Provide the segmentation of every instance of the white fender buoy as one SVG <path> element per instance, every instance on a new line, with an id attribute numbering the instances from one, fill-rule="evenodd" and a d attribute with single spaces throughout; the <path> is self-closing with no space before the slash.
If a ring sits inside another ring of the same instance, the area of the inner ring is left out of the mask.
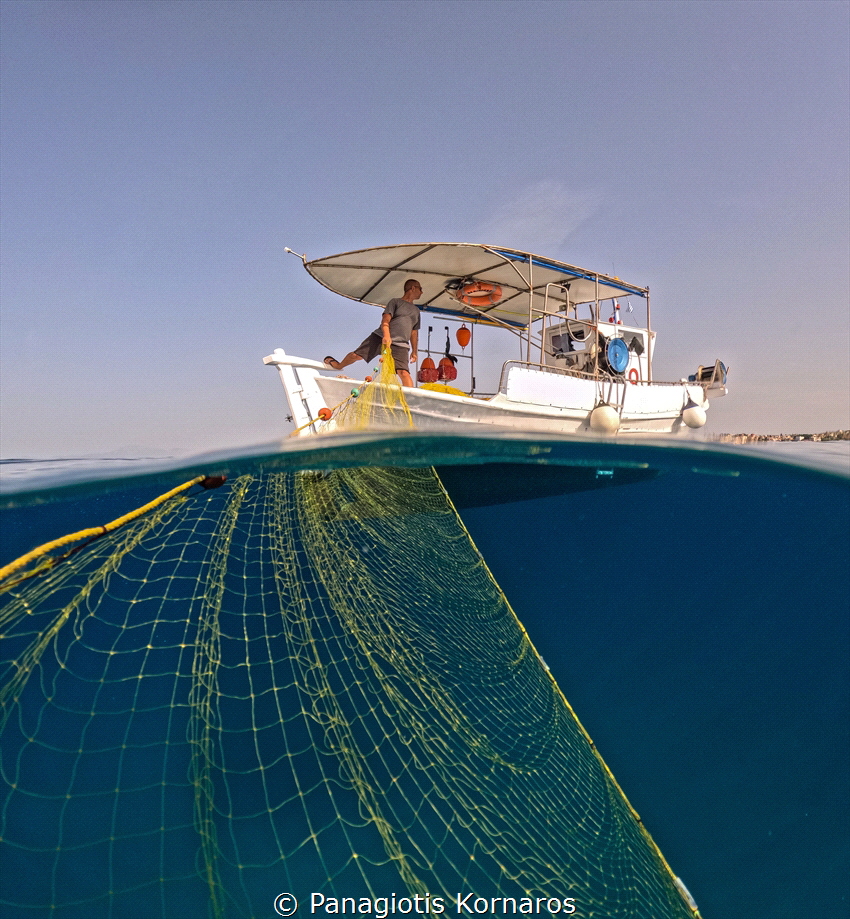
<path id="1" fill-rule="evenodd" d="M 613 434 L 618 431 L 620 424 L 620 419 L 616 410 L 610 405 L 603 402 L 596 406 L 590 414 L 589 421 L 590 427 L 594 432 L 604 434 Z"/>
<path id="2" fill-rule="evenodd" d="M 707 418 L 705 410 L 696 404 L 693 400 L 689 399 L 687 404 L 682 411 L 682 419 L 689 428 L 697 429 L 705 425 Z"/>

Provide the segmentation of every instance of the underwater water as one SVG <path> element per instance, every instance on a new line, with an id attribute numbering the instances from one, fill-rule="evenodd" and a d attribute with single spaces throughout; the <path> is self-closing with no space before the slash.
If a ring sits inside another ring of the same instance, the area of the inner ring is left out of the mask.
<path id="1" fill-rule="evenodd" d="M 490 656 L 466 679 L 475 642 L 522 642 L 499 609 L 497 585 L 674 874 L 683 879 L 705 919 L 815 919 L 850 916 L 846 882 L 850 867 L 850 633 L 850 484 L 840 449 L 817 469 L 744 448 L 589 442 L 508 436 L 481 437 L 353 436 L 186 462 L 43 468 L 6 477 L 0 565 L 51 539 L 113 519 L 199 473 L 228 475 L 223 488 L 190 496 L 156 543 L 113 544 L 98 557 L 104 599 L 94 599 L 95 563 L 86 557 L 102 540 L 15 589 L 34 610 L 41 580 L 76 564 L 81 579 L 59 582 L 42 626 L 26 627 L 3 658 L 15 660 L 31 635 L 48 634 L 48 646 L 17 693 L 2 737 L 4 870 L 0 898 L 3 916 L 273 915 L 272 901 L 289 883 L 300 900 L 314 890 L 357 896 L 419 891 L 414 882 L 448 877 L 458 890 L 519 896 L 509 880 L 527 870 L 537 877 L 576 874 L 576 915 L 640 919 L 682 914 L 650 875 L 651 850 L 628 868 L 591 847 L 615 825 L 607 845 L 639 853 L 645 845 L 573 726 L 534 733 L 549 704 L 539 668 L 495 680 Z M 302 687 L 293 648 L 318 647 L 300 622 L 283 638 L 259 627 L 274 604 L 266 587 L 292 562 L 278 596 L 316 605 L 324 643 Z M 347 759 L 343 777 L 324 768 L 322 755 L 380 747 L 397 836 L 366 837 L 382 803 L 363 792 L 356 759 Z M 264 697 L 272 685 L 279 700 L 314 694 L 307 730 L 285 710 L 253 704 L 233 748 L 214 736 L 242 700 Z M 419 471 L 434 466 L 486 568 L 483 572 Z M 290 725 L 286 777 L 266 778 L 285 756 L 263 733 L 281 720 Z M 268 790 L 314 774 L 343 790 L 326 799 L 318 778 L 271 804 Z M 165 749 L 187 738 L 230 780 Z M 246 843 L 225 838 L 241 819 L 257 835 L 250 872 L 242 869 Z M 543 778 L 534 736 L 564 751 L 562 764 Z M 271 648 L 243 683 L 239 644 Z M 227 598 L 219 607 L 244 624 L 208 626 L 215 589 Z M 142 674 L 156 674 L 150 698 L 121 696 Z M 575 774 L 589 790 L 559 799 L 554 789 Z M 376 669 L 342 659 L 364 660 L 392 633 Z M 205 670 L 185 655 L 195 646 L 221 668 Z M 338 470 L 362 471 L 340 490 L 328 491 Z M 222 866 L 214 883 L 201 877 L 214 849 Z M 306 499 L 288 491 L 299 473 L 311 477 Z M 326 569 L 356 562 L 358 566 L 337 582 Z M 478 732 L 462 752 L 452 746 L 473 724 Z M 391 594 L 405 599 L 382 620 L 383 601 Z M 580 823 L 586 831 L 561 849 L 563 836 Z M 236 480 L 256 483 L 232 504 Z M 260 810 L 287 815 L 252 825 Z M 132 637 L 141 623 L 153 623 L 141 644 Z M 496 751 L 477 761 L 482 737 Z M 213 587 L 196 592 L 190 571 Z M 429 616 L 454 603 L 449 621 Z M 420 668 L 405 669 L 408 646 Z"/>

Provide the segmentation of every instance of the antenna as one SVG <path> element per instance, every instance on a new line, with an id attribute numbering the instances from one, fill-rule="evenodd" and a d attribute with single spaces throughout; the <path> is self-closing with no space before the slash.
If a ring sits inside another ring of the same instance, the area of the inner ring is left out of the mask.
<path id="1" fill-rule="evenodd" d="M 304 264 L 306 261 L 306 254 L 302 255 L 299 254 L 290 248 L 288 247 L 284 247 L 284 251 L 287 253 L 292 254 L 301 259 Z"/>

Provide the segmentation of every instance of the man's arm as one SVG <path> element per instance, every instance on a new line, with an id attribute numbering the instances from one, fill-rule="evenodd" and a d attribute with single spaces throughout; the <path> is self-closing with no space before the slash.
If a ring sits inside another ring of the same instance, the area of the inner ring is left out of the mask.
<path id="1" fill-rule="evenodd" d="M 418 330 L 414 329 L 411 334 L 410 344 L 411 348 L 411 360 L 414 364 L 417 363 L 418 337 Z"/>
<path id="2" fill-rule="evenodd" d="M 381 321 L 382 339 L 383 344 L 389 347 L 392 342 L 390 331 L 390 322 L 393 317 L 390 313 L 383 313 Z"/>

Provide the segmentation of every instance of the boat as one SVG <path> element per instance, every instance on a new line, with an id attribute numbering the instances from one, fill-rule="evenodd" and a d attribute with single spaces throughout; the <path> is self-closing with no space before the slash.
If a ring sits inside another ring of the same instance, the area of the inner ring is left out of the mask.
<path id="1" fill-rule="evenodd" d="M 650 324 L 650 288 L 524 251 L 482 244 L 433 242 L 376 247 L 310 260 L 298 254 L 306 270 L 323 286 L 348 299 L 381 307 L 402 292 L 406 279 L 416 279 L 421 285 L 422 329 L 432 314 L 458 326 L 456 348 L 447 335 L 445 349 L 431 347 L 431 330 L 417 377 L 421 385 L 402 388 L 401 406 L 388 413 L 384 421 L 422 431 L 444 431 L 461 426 L 482 426 L 539 434 L 604 436 L 685 435 L 705 425 L 710 400 L 727 394 L 727 366 L 718 359 L 675 381 L 657 381 L 652 374 L 656 335 Z M 386 385 L 367 376 L 365 381 L 339 373 L 317 360 L 293 356 L 278 347 L 263 363 L 278 368 L 297 437 L 332 432 L 343 428 L 344 407 L 363 393 L 363 387 Z M 503 361 L 497 391 L 481 393 L 476 386 L 475 330 L 485 325 L 519 338 L 519 355 Z"/>

